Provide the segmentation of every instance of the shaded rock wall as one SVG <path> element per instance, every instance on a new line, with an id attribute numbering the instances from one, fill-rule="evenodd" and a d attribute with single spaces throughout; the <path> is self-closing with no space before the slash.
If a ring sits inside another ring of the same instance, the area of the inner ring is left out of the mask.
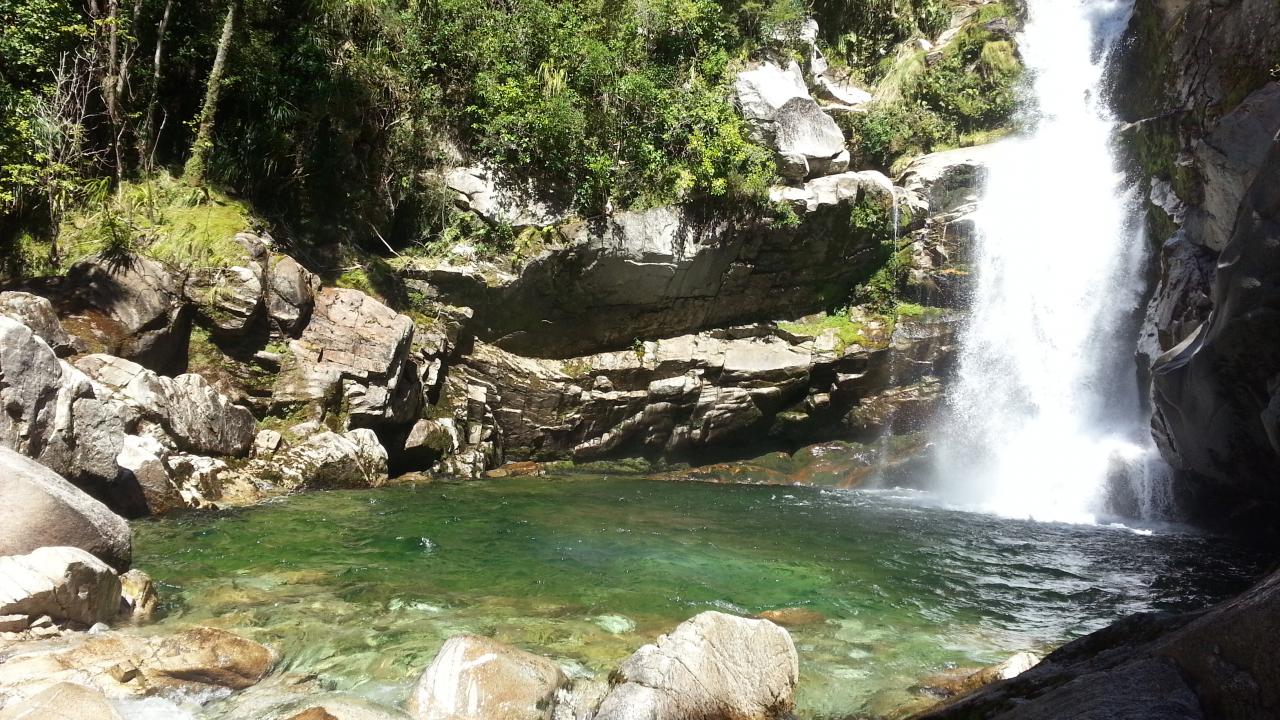
<path id="1" fill-rule="evenodd" d="M 1275 239 L 1273 199 L 1277 193 L 1276 146 L 1280 128 L 1280 86 L 1275 75 L 1280 64 L 1280 7 L 1268 0 L 1246 0 L 1209 4 L 1170 0 L 1138 0 L 1125 45 L 1114 69 L 1113 102 L 1129 124 L 1120 135 L 1143 196 L 1149 237 L 1161 249 L 1139 350 L 1140 364 L 1152 378 L 1153 434 L 1166 459 L 1179 471 L 1177 487 L 1181 508 L 1202 519 L 1217 521 L 1249 514 L 1257 527 L 1280 500 L 1280 466 L 1269 420 L 1280 346 L 1266 319 L 1274 313 Z"/>
<path id="2" fill-rule="evenodd" d="M 1273 574 L 1248 592 L 1204 612 L 1179 615 L 1146 614 L 1133 616 L 1064 646 L 1025 673 L 990 686 L 939 709 L 919 715 L 917 720 L 955 720 L 974 718 L 993 720 L 1033 720 L 1063 717 L 1068 707 L 1071 717 L 1170 720 L 1240 720 L 1275 717 L 1280 707 L 1280 662 L 1262 639 L 1280 633 L 1280 574 Z"/>

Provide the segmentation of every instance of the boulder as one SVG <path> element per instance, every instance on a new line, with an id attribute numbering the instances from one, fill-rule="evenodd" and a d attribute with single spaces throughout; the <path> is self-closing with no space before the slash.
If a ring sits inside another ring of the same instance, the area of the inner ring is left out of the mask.
<path id="1" fill-rule="evenodd" d="M 848 160 L 843 133 L 831 117 L 822 110 L 810 95 L 798 65 L 793 61 L 784 68 L 773 62 L 765 61 L 754 64 L 735 78 L 735 91 L 738 108 L 748 122 L 757 141 L 773 147 L 778 154 L 780 173 L 789 179 L 798 180 L 847 170 Z"/>
<path id="2" fill-rule="evenodd" d="M 144 418 L 160 426 L 179 448 L 200 454 L 243 457 L 249 453 L 256 431 L 256 422 L 248 409 L 233 403 L 215 389 L 201 375 L 185 374 L 172 378 L 161 376 L 125 359 L 95 353 L 79 359 L 75 366 L 101 385 L 108 397 L 135 408 Z"/>
<path id="3" fill-rule="evenodd" d="M 100 259 L 78 263 L 69 269 L 65 284 L 84 304 L 102 311 L 119 325 L 119 337 L 112 338 L 108 348 L 110 352 L 159 372 L 174 371 L 180 367 L 185 357 L 189 324 L 187 313 L 182 310 L 181 283 L 160 262 L 141 256 L 136 256 L 120 261 Z"/>
<path id="4" fill-rule="evenodd" d="M 810 98 L 794 98 L 782 106 L 774 117 L 774 145 L 778 154 L 785 158 L 796 158 L 798 161 L 779 167 L 783 175 L 795 181 L 844 171 L 848 168 L 849 160 L 843 133 L 832 118 L 828 115 Z M 803 161 L 803 172 L 800 172 L 799 161 Z"/>
<path id="5" fill-rule="evenodd" d="M 0 314 L 5 315 L 29 327 L 35 335 L 43 339 L 60 358 L 70 355 L 78 351 L 78 342 L 64 330 L 50 302 L 45 298 L 25 292 L 8 291 L 0 293 Z"/>
<path id="6" fill-rule="evenodd" d="M 144 499 L 147 513 L 153 515 L 163 514 L 188 507 L 174 483 L 164 459 L 166 452 L 163 446 L 153 437 L 128 435 L 117 458 L 118 467 L 129 472 L 139 488 Z"/>
<path id="7" fill-rule="evenodd" d="M 40 464 L 6 448 L 0 447 L 0 555 L 23 555 L 44 546 L 73 546 L 89 552 L 119 570 L 127 569 L 131 560 L 131 532 L 126 522 L 102 504 Z"/>
<path id="8" fill-rule="evenodd" d="M 47 616 L 56 622 L 72 622 L 86 627 L 111 621 L 120 609 L 121 588 L 119 579 L 113 569 L 90 553 L 75 547 L 43 547 L 25 555 L 0 556 L 0 615 L 26 615 L 32 618 Z"/>
<path id="9" fill-rule="evenodd" d="M 36 458 L 46 454 L 56 455 L 59 462 L 48 463 L 65 472 L 71 472 L 70 460 L 72 436 L 73 407 L 77 399 L 92 396 L 92 389 L 64 372 L 64 366 L 47 344 L 25 325 L 6 316 L 0 315 L 0 404 L 5 409 L 0 415 L 0 444 Z"/>
<path id="10" fill-rule="evenodd" d="M 615 674 L 615 683 L 596 713 L 596 720 L 780 720 L 791 715 L 798 676 L 798 655 L 788 632 L 767 620 L 744 619 L 716 612 L 704 612 L 677 627 L 671 634 L 660 637 L 656 644 L 646 645 L 625 661 Z"/>
<path id="11" fill-rule="evenodd" d="M 210 267 L 197 268 L 192 271 L 183 287 L 183 295 L 195 308 L 204 326 L 225 333 L 241 333 L 256 319 L 263 304 L 263 292 L 262 269 L 258 264 L 248 263 L 244 266 Z"/>
<path id="12" fill-rule="evenodd" d="M 388 455 L 372 430 L 358 429 L 341 434 L 327 431 L 312 435 L 304 441 L 276 455 L 268 462 L 260 466 L 262 472 L 291 488 L 309 487 L 326 488 L 356 488 L 379 487 L 388 480 Z"/>
<path id="13" fill-rule="evenodd" d="M 132 569 L 120 576 L 122 613 L 128 616 L 131 621 L 139 622 L 151 619 L 158 604 L 158 599 L 153 582 L 149 575 L 139 569 Z"/>
<path id="14" fill-rule="evenodd" d="M 304 327 L 310 316 L 314 300 L 314 295 L 320 285 L 318 278 L 305 269 L 289 256 L 273 254 L 268 261 L 267 269 L 268 287 L 265 293 L 265 301 L 267 313 L 283 335 L 293 336 Z"/>
<path id="15" fill-rule="evenodd" d="M 291 354 L 274 386 L 272 399 L 279 404 L 319 402 L 327 404 L 338 399 L 337 392 L 345 393 L 350 400 L 349 412 L 352 422 L 363 425 L 373 425 L 389 419 L 399 410 L 394 402 L 401 384 L 410 381 L 404 371 L 414 332 L 414 322 L 360 291 L 338 288 L 325 288 L 316 295 L 311 318 L 301 336 L 290 344 Z"/>
<path id="16" fill-rule="evenodd" d="M 556 663 L 548 659 L 504 645 L 488 638 L 470 635 L 450 637 L 418 681 L 409 700 L 410 715 L 417 720 L 551 720 L 553 700 L 558 690 L 567 683 L 567 678 Z"/>
<path id="17" fill-rule="evenodd" d="M 124 720 L 101 693 L 79 684 L 63 682 L 52 685 L 28 699 L 0 708 L 0 720 Z"/>

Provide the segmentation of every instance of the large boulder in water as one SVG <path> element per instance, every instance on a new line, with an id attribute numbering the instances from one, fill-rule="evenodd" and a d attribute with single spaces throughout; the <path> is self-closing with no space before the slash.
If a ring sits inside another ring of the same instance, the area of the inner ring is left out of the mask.
<path id="1" fill-rule="evenodd" d="M 410 714 L 417 720 L 551 720 L 556 691 L 568 682 L 560 667 L 552 660 L 510 647 L 484 637 L 464 635 L 451 638 L 444 644 L 435 659 L 418 680 L 409 703 Z"/>
<path id="2" fill-rule="evenodd" d="M 623 663 L 615 675 L 616 683 L 599 708 L 595 720 L 780 720 L 789 716 L 794 706 L 794 694 L 798 678 L 798 655 L 787 631 L 767 620 L 746 619 L 715 612 L 705 612 L 680 625 L 673 633 L 659 638 L 656 644 L 644 646 Z"/>
<path id="3" fill-rule="evenodd" d="M 44 546 L 72 546 L 88 551 L 119 570 L 127 569 L 131 560 L 131 532 L 127 523 L 102 504 L 40 464 L 9 449 L 0 446 L 0 555 L 23 555 Z"/>
<path id="4" fill-rule="evenodd" d="M 0 615 L 25 615 L 32 619 L 47 616 L 56 621 L 68 621 L 86 626 L 110 621 L 120 610 L 121 584 L 116 572 L 96 557 L 81 549 L 73 547 L 43 547 L 25 555 L 0 557 Z"/>

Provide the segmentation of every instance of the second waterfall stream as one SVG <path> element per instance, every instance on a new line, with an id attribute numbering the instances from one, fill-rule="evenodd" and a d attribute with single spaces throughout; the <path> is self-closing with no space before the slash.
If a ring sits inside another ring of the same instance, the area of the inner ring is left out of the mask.
<path id="1" fill-rule="evenodd" d="M 1114 122 L 1103 95 L 1106 61 L 1132 14 L 1132 0 L 1028 0 L 1028 18 L 1019 43 L 1031 78 L 1019 119 L 1028 132 L 992 147 L 984 198 L 975 215 L 978 237 L 973 260 L 975 278 L 970 321 L 963 337 L 959 373 L 941 435 L 940 454 L 944 490 L 960 505 L 1005 516 L 1064 522 L 1095 522 L 1103 511 L 1107 477 L 1126 466 L 1131 470 L 1142 465 L 1151 443 L 1140 408 L 1134 360 L 1134 317 L 1143 295 L 1144 242 L 1136 225 L 1133 204 L 1114 155 Z"/>

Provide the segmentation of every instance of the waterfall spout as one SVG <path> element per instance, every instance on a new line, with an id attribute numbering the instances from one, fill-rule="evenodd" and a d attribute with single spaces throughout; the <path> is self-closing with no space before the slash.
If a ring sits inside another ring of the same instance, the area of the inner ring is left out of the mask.
<path id="1" fill-rule="evenodd" d="M 1033 82 L 1020 119 L 1030 130 L 1024 135 L 1001 143 L 988 166 L 988 183 L 977 216 L 976 285 L 961 354 L 959 373 L 940 441 L 943 487 L 960 504 L 1006 516 L 1068 522 L 1094 522 L 1105 508 L 1107 480 L 1116 467 L 1147 456 L 1150 439 L 1141 415 L 1134 361 L 1134 314 L 1142 299 L 1145 253 L 1132 201 L 1112 151 L 1115 123 L 1101 96 L 1106 58 L 1132 16 L 1132 0 L 1028 0 L 1029 17 L 1019 43 Z"/>

